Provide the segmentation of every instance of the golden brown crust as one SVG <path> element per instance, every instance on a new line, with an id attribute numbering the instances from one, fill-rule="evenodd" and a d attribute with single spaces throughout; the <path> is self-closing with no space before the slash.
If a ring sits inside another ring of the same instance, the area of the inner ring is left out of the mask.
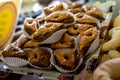
<path id="1" fill-rule="evenodd" d="M 97 26 L 97 22 L 96 19 L 93 18 L 93 17 L 82 12 L 78 12 L 80 13 L 75 14 L 76 20 L 78 23 L 84 24 L 88 24 Z"/>
<path id="2" fill-rule="evenodd" d="M 59 48 L 69 48 L 74 46 L 74 40 L 71 36 L 66 33 L 65 33 L 61 39 L 57 42 L 52 44 L 51 47 L 52 48 L 54 49 Z"/>
<path id="3" fill-rule="evenodd" d="M 53 4 L 51 4 L 47 7 L 46 7 L 43 9 L 45 14 L 47 15 L 53 12 L 61 10 L 65 10 L 64 9 L 62 2 L 58 1 L 54 2 Z"/>
<path id="4" fill-rule="evenodd" d="M 73 2 L 71 6 L 69 6 L 70 9 L 79 8 L 83 6 L 83 4 L 78 2 L 74 2 L 74 4 Z"/>
<path id="5" fill-rule="evenodd" d="M 71 70 L 75 69 L 75 68 L 77 64 L 76 65 L 77 55 L 77 49 L 73 49 L 73 50 L 68 51 L 70 50 L 66 51 L 68 50 L 64 51 L 65 50 L 57 51 L 57 50 L 53 53 L 56 53 L 54 55 L 59 66 L 61 67 L 69 70 L 70 69 Z"/>
<path id="6" fill-rule="evenodd" d="M 26 42 L 24 46 L 24 48 L 34 48 L 39 47 L 39 44 L 31 40 L 27 42 Z"/>
<path id="7" fill-rule="evenodd" d="M 48 23 L 44 25 L 43 28 L 39 28 L 33 35 L 32 33 L 32 37 L 31 35 L 33 41 L 38 42 L 44 41 L 46 39 L 50 36 L 55 32 L 63 27 L 63 24 L 61 23 Z"/>
<path id="8" fill-rule="evenodd" d="M 76 8 L 72 9 L 68 9 L 68 11 L 74 14 L 75 14 L 82 11 L 82 9 L 80 8 Z"/>
<path id="9" fill-rule="evenodd" d="M 45 67 L 49 67 L 50 65 L 50 59 L 51 55 L 50 54 L 46 49 L 40 48 L 33 48 L 35 49 L 27 48 L 29 49 L 24 49 L 25 52 L 29 55 L 29 59 L 30 63 L 36 66 Z"/>
<path id="10" fill-rule="evenodd" d="M 77 35 L 79 33 L 77 24 L 73 24 L 75 25 L 71 25 L 68 29 L 68 33 L 73 35 Z"/>
<path id="11" fill-rule="evenodd" d="M 84 11 L 88 14 L 93 16 L 101 20 L 104 20 L 104 17 L 102 11 L 99 10 L 101 9 L 99 9 L 95 6 L 85 6 L 87 7 L 83 7 Z"/>
<path id="12" fill-rule="evenodd" d="M 74 18 L 72 14 L 71 16 L 71 14 L 64 11 L 57 11 L 53 13 L 52 13 L 44 18 L 46 21 L 51 22 L 55 22 L 68 23 L 73 23 L 74 22 Z"/>
<path id="13" fill-rule="evenodd" d="M 82 50 L 84 48 L 90 43 L 98 36 L 98 32 L 96 27 L 88 29 L 87 30 L 80 34 L 80 50 Z"/>

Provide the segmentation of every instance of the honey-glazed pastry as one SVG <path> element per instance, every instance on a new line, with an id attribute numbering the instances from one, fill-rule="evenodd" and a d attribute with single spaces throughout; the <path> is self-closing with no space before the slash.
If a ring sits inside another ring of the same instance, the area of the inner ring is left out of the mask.
<path id="1" fill-rule="evenodd" d="M 34 48 L 39 47 L 40 44 L 37 43 L 31 40 L 29 41 L 24 44 L 24 48 Z"/>
<path id="2" fill-rule="evenodd" d="M 46 21 L 50 22 L 54 22 L 67 23 L 73 23 L 74 22 L 74 18 L 73 15 L 67 12 L 63 11 L 55 11 L 57 12 L 52 13 L 44 18 Z"/>
<path id="3" fill-rule="evenodd" d="M 88 14 L 97 18 L 101 20 L 104 20 L 104 17 L 102 11 L 95 6 L 87 6 L 83 7 L 83 10 Z"/>
<path id="4" fill-rule="evenodd" d="M 2 52 L 3 57 L 17 57 L 21 58 L 26 59 L 28 58 L 27 54 L 22 50 L 19 48 L 11 44 L 7 46 L 6 49 L 5 48 Z"/>
<path id="5" fill-rule="evenodd" d="M 30 40 L 27 38 L 23 35 L 22 34 L 14 44 L 18 47 L 20 48 L 24 48 L 24 45 Z"/>
<path id="6" fill-rule="evenodd" d="M 75 2 L 71 4 L 73 5 L 69 8 L 79 8 L 83 6 L 83 4 L 79 2 Z"/>
<path id="7" fill-rule="evenodd" d="M 85 24 L 76 24 L 76 25 L 78 28 L 79 33 L 81 34 L 85 31 L 89 29 L 95 27 L 93 25 Z"/>
<path id="8" fill-rule="evenodd" d="M 46 49 L 42 48 L 33 48 L 35 49 L 31 48 L 24 49 L 24 51 L 29 55 L 29 59 L 30 63 L 36 66 L 41 67 L 45 67 L 43 68 L 48 67 L 50 66 L 50 59 L 51 55 Z"/>
<path id="9" fill-rule="evenodd" d="M 52 48 L 54 49 L 59 48 L 67 48 L 74 47 L 74 40 L 69 34 L 65 33 L 61 39 L 57 42 L 52 44 L 51 47 Z"/>
<path id="10" fill-rule="evenodd" d="M 54 53 L 55 58 L 56 62 L 57 65 L 63 68 L 68 70 L 72 70 L 75 69 L 75 68 L 77 64 L 77 49 L 73 49 L 71 50 L 56 50 Z"/>
<path id="11" fill-rule="evenodd" d="M 87 13 L 80 12 L 76 14 L 75 13 L 76 21 L 79 23 L 84 24 L 88 24 L 98 26 L 97 24 L 97 20 L 91 16 L 86 14 Z"/>
<path id="12" fill-rule="evenodd" d="M 43 28 L 39 28 L 33 35 L 32 33 L 32 37 L 31 35 L 33 41 L 38 42 L 39 42 L 43 41 L 49 37 L 55 32 L 59 30 L 63 27 L 63 24 L 61 23 L 48 23 L 44 25 Z"/>
<path id="13" fill-rule="evenodd" d="M 72 26 L 68 27 L 68 33 L 73 35 L 77 35 L 79 33 L 77 24 L 73 24 L 75 25 L 70 25 Z"/>
<path id="14" fill-rule="evenodd" d="M 31 18 L 26 18 L 24 22 L 24 30 L 30 35 L 32 35 L 37 29 L 37 24 L 35 20 Z"/>
<path id="15" fill-rule="evenodd" d="M 91 28 L 87 30 L 80 34 L 80 50 L 81 50 L 87 46 L 88 46 L 88 44 L 92 42 L 94 40 L 96 40 L 94 39 L 98 36 L 98 32 L 96 27 L 92 27 L 94 28 Z"/>
<path id="16" fill-rule="evenodd" d="M 53 12 L 57 11 L 61 10 L 59 11 L 64 10 L 64 8 L 62 2 L 58 1 L 53 1 L 55 2 L 51 4 L 46 7 L 43 8 L 45 9 L 43 9 L 45 14 L 47 15 Z"/>
<path id="17" fill-rule="evenodd" d="M 68 11 L 74 14 L 75 14 L 82 11 L 82 9 L 80 8 L 76 8 L 72 9 L 68 9 Z"/>

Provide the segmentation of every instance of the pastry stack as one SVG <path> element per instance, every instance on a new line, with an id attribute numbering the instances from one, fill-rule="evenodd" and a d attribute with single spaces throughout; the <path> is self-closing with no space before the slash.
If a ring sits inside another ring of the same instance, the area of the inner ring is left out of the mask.
<path id="1" fill-rule="evenodd" d="M 34 19 L 32 18 L 26 18 L 23 25 L 24 29 L 23 30 L 23 34 L 14 42 L 7 46 L 2 52 L 3 57 L 4 59 L 8 57 L 15 57 L 23 59 L 28 61 L 28 64 L 32 66 L 33 67 L 41 69 L 51 69 L 52 71 L 52 66 L 56 68 L 58 71 L 66 73 L 73 72 L 77 71 L 77 70 L 80 66 L 82 64 L 83 58 L 92 52 L 93 52 L 97 49 L 99 45 L 99 33 L 101 26 L 100 27 L 100 22 L 104 20 L 104 16 L 101 10 L 100 10 L 95 6 L 85 6 L 84 4 L 78 3 L 67 3 L 59 1 L 54 1 L 46 7 L 43 10 L 45 14 L 44 16 L 41 16 Z M 96 42 L 98 45 L 96 46 L 95 47 Z M 93 48 L 92 50 L 93 46 L 94 44 L 94 50 Z"/>

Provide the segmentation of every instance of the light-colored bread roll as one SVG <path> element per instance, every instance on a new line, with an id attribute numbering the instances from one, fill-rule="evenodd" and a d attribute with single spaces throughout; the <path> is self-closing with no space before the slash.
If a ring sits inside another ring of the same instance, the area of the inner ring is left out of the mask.
<path id="1" fill-rule="evenodd" d="M 116 50 L 111 50 L 108 52 L 108 56 L 111 58 L 120 58 L 120 52 L 119 52 Z"/>
<path id="2" fill-rule="evenodd" d="M 94 72 L 93 76 L 93 80 L 111 80 L 115 79 L 115 80 L 120 78 L 120 58 L 114 58 L 116 59 L 112 59 L 105 62 L 99 66 L 97 68 Z"/>
<path id="3" fill-rule="evenodd" d="M 112 30 L 110 30 L 109 34 L 111 38 L 108 42 L 105 42 L 102 46 L 102 51 L 108 51 L 114 49 L 115 49 L 120 46 L 120 27 L 114 27 L 116 28 L 112 28 Z"/>

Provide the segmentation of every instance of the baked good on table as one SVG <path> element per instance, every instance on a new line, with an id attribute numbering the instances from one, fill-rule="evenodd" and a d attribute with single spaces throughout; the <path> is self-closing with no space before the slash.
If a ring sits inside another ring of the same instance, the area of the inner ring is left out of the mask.
<path id="1" fill-rule="evenodd" d="M 68 33 L 70 34 L 75 35 L 79 34 L 78 27 L 80 27 L 76 24 L 74 24 L 68 27 Z"/>
<path id="2" fill-rule="evenodd" d="M 68 49 L 64 50 L 58 50 L 54 51 L 54 55 L 56 60 L 57 65 L 58 65 L 64 69 L 71 70 L 75 69 L 75 68 L 77 64 L 77 49 L 67 50 Z"/>
<path id="3" fill-rule="evenodd" d="M 98 31 L 96 27 L 92 27 L 94 28 L 90 28 L 86 30 L 80 34 L 80 50 L 81 50 L 87 46 L 88 46 L 88 44 L 92 42 L 94 40 L 95 40 L 98 35 Z"/>
<path id="4" fill-rule="evenodd" d="M 46 7 L 43 8 L 45 9 L 43 9 L 45 14 L 47 15 L 53 12 L 61 10 L 64 10 L 64 6 L 63 6 L 62 2 L 58 1 L 53 2 L 55 3 L 50 4 Z"/>
<path id="5" fill-rule="evenodd" d="M 69 48 L 74 47 L 74 43 L 75 45 L 74 40 L 68 33 L 65 33 L 63 36 L 58 42 L 51 44 L 51 48 L 55 49 L 58 48 Z"/>
<path id="6" fill-rule="evenodd" d="M 6 47 L 7 48 L 2 51 L 2 55 L 4 58 L 9 57 L 18 57 L 23 59 L 27 59 L 28 57 L 26 53 L 22 50 L 14 45 L 10 44 Z"/>
<path id="7" fill-rule="evenodd" d="M 44 25 L 43 26 L 43 27 L 38 29 L 33 35 L 32 33 L 32 37 L 31 35 L 33 41 L 38 42 L 39 42 L 43 41 L 49 37 L 55 32 L 59 30 L 63 27 L 63 24 L 61 23 L 48 23 Z"/>
<path id="8" fill-rule="evenodd" d="M 27 42 L 26 42 L 23 47 L 26 48 L 35 48 L 40 46 L 41 45 L 31 40 Z"/>
<path id="9" fill-rule="evenodd" d="M 95 71 L 94 72 L 93 76 L 93 80 L 115 80 L 120 79 L 120 68 L 119 70 L 120 66 L 120 58 L 114 58 L 116 59 L 112 59 L 105 62 L 99 65 Z"/>
<path id="10" fill-rule="evenodd" d="M 23 35 L 21 35 L 17 40 L 17 41 L 13 43 L 18 47 L 22 49 L 23 47 L 24 49 L 24 45 L 26 44 L 27 41 L 28 43 L 29 39 Z"/>
<path id="11" fill-rule="evenodd" d="M 76 20 L 76 22 L 83 24 L 88 24 L 97 26 L 97 22 L 96 19 L 95 19 L 91 16 L 83 12 L 78 12 L 80 13 L 75 14 Z"/>
<path id="12" fill-rule="evenodd" d="M 102 51 L 108 51 L 114 49 L 115 49 L 120 46 L 120 39 L 119 41 L 120 35 L 120 27 L 114 27 L 116 28 L 112 28 L 109 32 L 109 37 L 112 38 L 108 41 L 104 43 L 103 43 L 102 47 Z"/>
<path id="13" fill-rule="evenodd" d="M 30 35 L 32 35 L 37 29 L 37 24 L 35 20 L 31 18 L 26 18 L 24 22 L 24 30 Z"/>
<path id="14" fill-rule="evenodd" d="M 74 22 L 74 18 L 73 15 L 65 11 L 57 11 L 53 13 L 52 13 L 44 18 L 45 21 L 51 22 L 55 22 L 68 23 L 73 23 Z"/>
<path id="15" fill-rule="evenodd" d="M 79 2 L 73 2 L 71 6 L 68 8 L 72 9 L 75 8 L 79 8 L 83 6 L 83 4 Z"/>
<path id="16" fill-rule="evenodd" d="M 85 12 L 86 13 L 97 18 L 101 20 L 104 20 L 104 17 L 102 11 L 99 10 L 101 9 L 99 9 L 95 6 L 84 6 L 83 9 Z"/>
<path id="17" fill-rule="evenodd" d="M 23 50 L 28 54 L 30 63 L 36 66 L 41 67 L 45 67 L 43 68 L 48 67 L 50 66 L 50 60 L 51 54 L 44 48 L 32 48 L 34 49 L 30 48 L 25 49 Z"/>

